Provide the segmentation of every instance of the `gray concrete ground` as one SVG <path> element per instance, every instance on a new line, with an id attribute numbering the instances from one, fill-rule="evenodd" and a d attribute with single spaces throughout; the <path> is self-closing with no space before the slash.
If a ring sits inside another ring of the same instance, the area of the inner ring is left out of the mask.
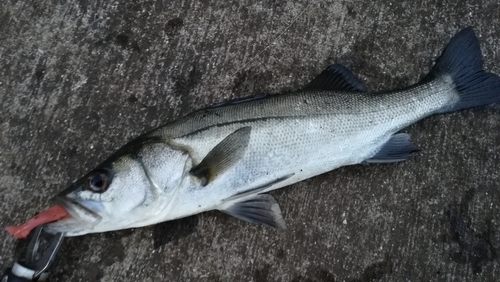
<path id="1" fill-rule="evenodd" d="M 473 26 L 479 36 L 487 70 L 500 74 L 500 3 L 496 0 L 456 1 L 360 1 L 190 1 L 186 0 L 160 1 L 20 1 L 4 0 L 0 5 L 0 190 L 0 225 L 19 224 L 46 206 L 50 197 L 97 164 L 130 139 L 178 116 L 218 101 L 260 93 L 280 93 L 299 89 L 331 63 L 338 62 L 347 66 L 373 90 L 387 90 L 415 83 L 424 75 L 453 34 L 467 26 Z M 479 108 L 451 114 L 431 117 L 406 129 L 422 152 L 403 164 L 355 166 L 340 169 L 274 192 L 289 227 L 284 231 L 247 224 L 216 211 L 177 221 L 145 228 L 67 239 L 54 268 L 53 281 L 470 281 L 495 281 L 500 274 L 500 170 L 500 112 L 490 108 Z M 0 265 L 7 267 L 21 254 L 26 242 L 16 240 L 3 231 L 0 235 Z"/>

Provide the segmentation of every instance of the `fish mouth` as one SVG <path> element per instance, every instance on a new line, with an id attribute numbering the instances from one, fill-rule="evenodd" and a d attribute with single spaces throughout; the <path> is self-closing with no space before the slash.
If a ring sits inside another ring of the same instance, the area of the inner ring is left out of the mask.
<path id="1" fill-rule="evenodd" d="M 87 200 L 78 200 L 69 199 L 65 197 L 58 197 L 54 200 L 59 204 L 67 211 L 70 217 L 81 221 L 85 221 L 85 222 L 98 224 L 102 220 L 102 216 L 99 215 L 98 212 L 103 210 L 103 205 L 99 202 Z"/>
<path id="2" fill-rule="evenodd" d="M 85 200 L 79 200 L 69 199 L 63 196 L 59 196 L 54 199 L 55 202 L 63 207 L 69 215 L 59 220 L 47 224 L 44 230 L 50 233 L 54 233 L 61 232 L 65 234 L 65 236 L 73 236 L 82 235 L 90 232 L 101 222 L 103 217 L 97 213 L 104 208 L 100 202 Z"/>

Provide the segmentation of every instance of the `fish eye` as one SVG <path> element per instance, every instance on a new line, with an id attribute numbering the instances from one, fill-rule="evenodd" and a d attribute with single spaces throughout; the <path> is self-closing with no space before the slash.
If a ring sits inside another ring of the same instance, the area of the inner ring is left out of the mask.
<path id="1" fill-rule="evenodd" d="M 88 178 L 89 182 L 88 184 L 89 190 L 94 191 L 92 192 L 102 193 L 106 191 L 109 186 L 110 182 L 110 179 L 107 172 L 105 171 L 93 171 L 95 172 L 91 172 Z"/>

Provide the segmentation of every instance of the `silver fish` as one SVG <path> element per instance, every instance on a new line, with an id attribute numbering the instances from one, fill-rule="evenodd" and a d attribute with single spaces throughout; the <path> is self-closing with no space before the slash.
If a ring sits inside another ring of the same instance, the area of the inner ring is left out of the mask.
<path id="1" fill-rule="evenodd" d="M 362 83 L 347 69 L 339 64 L 330 66 L 302 90 L 294 93 L 252 98 L 228 102 L 197 111 L 145 134 L 130 142 L 96 168 L 58 195 L 59 200 L 70 216 L 47 225 L 46 229 L 52 232 L 64 232 L 67 237 L 144 226 L 188 216 L 210 210 L 219 210 L 242 220 L 281 228 L 286 227 L 279 206 L 273 197 L 265 193 L 332 170 L 342 166 L 364 163 L 382 163 L 403 161 L 418 150 L 410 141 L 408 135 L 397 131 L 430 115 L 450 112 L 500 102 L 500 77 L 484 71 L 479 43 L 472 29 L 468 28 L 456 34 L 430 72 L 420 83 L 401 90 L 384 93 L 368 93 Z"/>

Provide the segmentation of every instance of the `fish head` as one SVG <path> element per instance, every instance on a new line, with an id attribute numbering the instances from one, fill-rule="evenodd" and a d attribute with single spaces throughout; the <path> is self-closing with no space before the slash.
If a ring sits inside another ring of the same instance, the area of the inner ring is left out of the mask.
<path id="1" fill-rule="evenodd" d="M 46 230 L 51 233 L 62 232 L 67 236 L 77 236 L 92 233 L 111 231 L 148 225 L 163 221 L 180 186 L 185 176 L 187 155 L 185 152 L 174 149 L 165 144 L 149 144 L 132 151 L 128 151 L 118 156 L 114 156 L 72 184 L 56 196 L 55 200 L 68 212 L 69 216 L 47 225 Z"/>

